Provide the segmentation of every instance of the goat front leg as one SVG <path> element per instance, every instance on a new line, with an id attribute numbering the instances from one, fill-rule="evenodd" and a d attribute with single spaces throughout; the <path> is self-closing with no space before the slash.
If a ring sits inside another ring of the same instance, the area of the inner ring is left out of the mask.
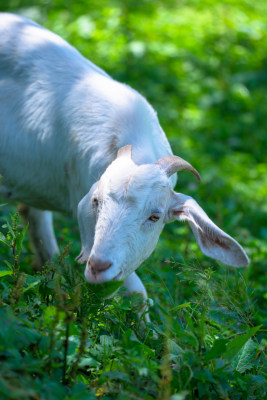
<path id="1" fill-rule="evenodd" d="M 139 293 L 142 297 L 144 301 L 144 305 L 139 313 L 140 318 L 144 313 L 145 315 L 145 321 L 150 323 L 150 319 L 148 311 L 148 299 L 147 292 L 141 280 L 135 272 L 134 272 L 126 278 L 124 282 L 124 286 L 125 286 L 127 291 L 126 293 L 130 295 L 130 294 L 135 293 Z"/>
<path id="2" fill-rule="evenodd" d="M 47 261 L 51 261 L 55 254 L 59 254 L 59 250 L 53 228 L 52 212 L 48 211 L 44 211 L 40 210 L 22 204 L 18 206 L 19 212 L 23 219 L 25 223 L 29 223 L 29 227 L 28 231 L 30 238 L 31 244 L 36 257 L 35 263 L 37 268 L 42 267 Z"/>

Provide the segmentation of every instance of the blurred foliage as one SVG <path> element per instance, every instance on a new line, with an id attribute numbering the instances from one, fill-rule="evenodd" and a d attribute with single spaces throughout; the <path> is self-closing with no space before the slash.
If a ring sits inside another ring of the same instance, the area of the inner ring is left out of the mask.
<path id="1" fill-rule="evenodd" d="M 74 355 L 65 374 L 66 383 L 62 377 L 66 316 L 70 311 L 67 307 L 55 319 L 59 355 L 48 356 L 48 350 L 41 345 L 51 330 L 46 323 L 44 288 L 49 284 L 46 277 L 37 277 L 32 270 L 30 250 L 26 239 L 19 270 L 29 277 L 16 283 L 17 293 L 12 288 L 12 273 L 0 276 L 1 301 L 13 309 L 5 311 L 7 337 L 13 332 L 13 339 L 1 348 L 0 359 L 7 371 L 0 381 L 0 394 L 11 398 L 78 399 L 99 397 L 105 399 L 152 398 L 176 400 L 202 398 L 260 399 L 265 397 L 263 364 L 266 341 L 263 328 L 258 331 L 256 340 L 247 336 L 242 348 L 240 341 L 233 361 L 227 355 L 226 344 L 251 332 L 252 326 L 266 325 L 267 207 L 267 139 L 266 126 L 267 102 L 267 2 L 263 0 L 167 0 L 163 1 L 138 0 L 63 0 L 0 0 L 0 9 L 25 15 L 57 33 L 72 44 L 86 57 L 107 71 L 111 76 L 132 86 L 144 95 L 156 109 L 162 126 L 168 136 L 174 152 L 192 163 L 201 172 L 202 184 L 197 186 L 186 173 L 180 175 L 176 190 L 194 197 L 218 225 L 242 243 L 251 259 L 249 269 L 235 270 L 221 265 L 201 255 L 187 225 L 170 224 L 166 226 L 156 250 L 140 269 L 140 274 L 155 304 L 151 311 L 154 329 L 160 335 L 158 341 L 153 340 L 148 330 L 148 340 L 137 336 L 133 332 L 136 321 L 131 300 L 116 298 L 102 303 L 97 310 L 84 300 L 84 308 L 94 320 L 94 311 L 100 320 L 91 325 L 88 335 L 94 337 L 85 351 L 85 367 L 75 365 Z M 62 247 L 72 241 L 71 260 L 79 253 L 79 235 L 77 224 L 67 216 L 56 215 L 56 232 Z M 1 270 L 14 272 L 10 249 L 3 244 L 0 253 Z M 22 296 L 20 308 L 15 309 L 11 299 L 20 292 L 20 285 L 30 285 L 43 280 Z M 74 313 L 72 338 L 81 338 L 83 330 L 81 322 Z M 53 292 L 48 294 L 48 309 L 58 309 Z M 9 208 L 3 207 L 1 213 L 3 223 L 8 219 Z M 108 355 L 103 348 L 107 336 L 110 344 Z M 18 366 L 24 358 L 24 375 Z M 3 234 L 7 234 L 8 227 L 3 227 Z M 11 392 L 14 385 L 20 392 Z"/>

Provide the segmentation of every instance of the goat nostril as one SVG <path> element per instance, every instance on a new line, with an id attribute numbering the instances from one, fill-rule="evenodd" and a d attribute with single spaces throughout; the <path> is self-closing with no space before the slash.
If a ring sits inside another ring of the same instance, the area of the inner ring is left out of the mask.
<path id="1" fill-rule="evenodd" d="M 95 274 L 102 272 L 108 269 L 112 266 L 112 264 L 109 260 L 105 260 L 91 256 L 89 260 L 89 264 L 91 268 L 92 273 Z"/>

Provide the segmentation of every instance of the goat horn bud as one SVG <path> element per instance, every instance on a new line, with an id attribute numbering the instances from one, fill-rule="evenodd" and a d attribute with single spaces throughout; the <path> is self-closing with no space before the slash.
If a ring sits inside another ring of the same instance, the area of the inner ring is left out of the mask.
<path id="1" fill-rule="evenodd" d="M 117 153 L 117 158 L 122 157 L 122 156 L 132 158 L 132 145 L 127 145 L 125 146 L 120 148 Z"/>
<path id="2" fill-rule="evenodd" d="M 186 170 L 187 170 L 194 174 L 200 184 L 201 180 L 201 179 L 199 174 L 196 169 L 192 167 L 190 163 L 189 163 L 183 159 L 177 156 L 172 155 L 168 155 L 161 158 L 154 163 L 158 165 L 164 170 L 168 177 L 179 171 Z"/>

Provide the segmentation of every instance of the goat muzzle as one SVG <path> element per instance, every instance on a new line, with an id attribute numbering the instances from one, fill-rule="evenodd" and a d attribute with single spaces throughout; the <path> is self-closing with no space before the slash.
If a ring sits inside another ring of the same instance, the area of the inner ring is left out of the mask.
<path id="1" fill-rule="evenodd" d="M 91 256 L 89 260 L 89 267 L 90 267 L 93 274 L 95 275 L 99 273 L 103 272 L 110 268 L 112 266 L 112 262 L 108 260 L 103 259 L 93 256 Z"/>

